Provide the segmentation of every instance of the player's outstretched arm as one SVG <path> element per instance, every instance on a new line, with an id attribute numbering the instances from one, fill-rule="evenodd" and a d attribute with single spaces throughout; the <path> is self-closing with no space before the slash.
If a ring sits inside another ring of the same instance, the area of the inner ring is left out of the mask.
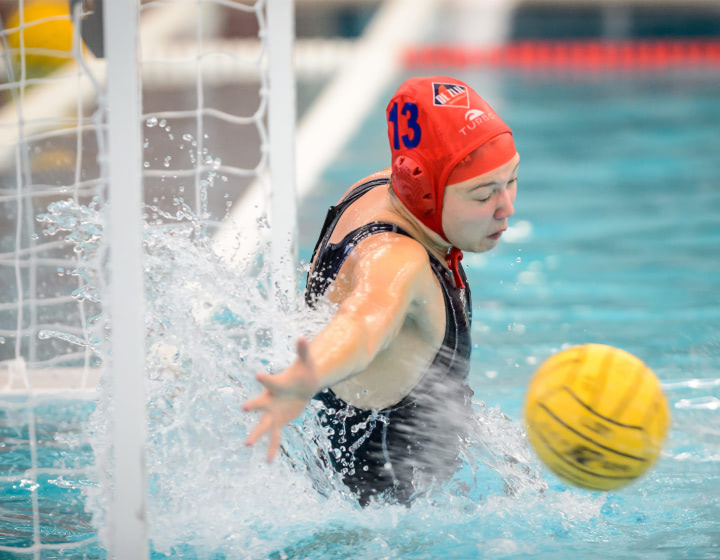
<path id="1" fill-rule="evenodd" d="M 244 404 L 246 411 L 260 411 L 262 415 L 258 424 L 247 440 L 249 446 L 268 433 L 270 440 L 268 460 L 272 460 L 279 449 L 281 428 L 301 414 L 305 406 L 317 392 L 363 371 L 381 350 L 387 347 L 397 335 L 406 319 L 414 301 L 424 299 L 434 281 L 426 251 L 414 240 L 394 234 L 378 234 L 362 242 L 352 253 L 351 291 L 338 308 L 338 312 L 323 330 L 309 343 L 303 339 L 298 341 L 296 362 L 276 375 L 258 374 L 257 379 L 264 387 L 263 393 Z"/>

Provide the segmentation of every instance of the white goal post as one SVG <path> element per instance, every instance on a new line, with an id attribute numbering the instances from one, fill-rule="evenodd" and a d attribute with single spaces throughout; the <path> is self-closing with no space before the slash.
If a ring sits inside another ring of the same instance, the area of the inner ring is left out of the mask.
<path id="1" fill-rule="evenodd" d="M 146 515 L 147 488 L 145 458 L 146 427 L 145 380 L 144 356 L 145 352 L 142 204 L 143 200 L 141 126 L 141 93 L 138 40 L 139 4 L 133 1 L 104 0 L 105 53 L 107 62 L 108 176 L 109 206 L 108 243 L 111 280 L 108 293 L 111 322 L 111 357 L 106 365 L 112 372 L 113 431 L 113 492 L 108 520 L 110 524 L 109 538 L 110 554 L 118 560 L 148 558 Z"/>

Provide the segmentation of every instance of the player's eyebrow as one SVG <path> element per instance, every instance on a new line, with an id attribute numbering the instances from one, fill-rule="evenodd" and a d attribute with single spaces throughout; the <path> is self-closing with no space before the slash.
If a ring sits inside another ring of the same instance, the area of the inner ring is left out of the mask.
<path id="1" fill-rule="evenodd" d="M 482 188 L 491 187 L 499 182 L 497 181 L 492 181 L 488 182 L 482 183 L 472 186 L 469 190 L 469 192 L 472 192 L 478 189 Z"/>
<path id="2" fill-rule="evenodd" d="M 483 188 L 491 187 L 501 182 L 496 180 L 497 181 L 490 181 L 474 185 L 470 188 L 468 192 L 472 192 L 478 189 Z M 516 177 L 519 165 L 519 161 L 513 169 L 511 175 L 511 179 Z"/>

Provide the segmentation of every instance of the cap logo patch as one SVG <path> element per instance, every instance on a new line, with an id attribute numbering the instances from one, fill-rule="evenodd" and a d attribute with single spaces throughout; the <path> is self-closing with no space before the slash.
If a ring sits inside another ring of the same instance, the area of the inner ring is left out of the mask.
<path id="1" fill-rule="evenodd" d="M 437 83 L 433 82 L 433 105 L 437 106 L 469 108 L 469 98 L 467 89 L 464 85 Z"/>
<path id="2" fill-rule="evenodd" d="M 469 109 L 465 115 L 466 125 L 457 131 L 464 136 L 467 135 L 467 132 L 475 129 L 481 124 L 495 119 L 496 115 L 490 112 L 490 113 L 477 109 Z"/>
<path id="3" fill-rule="evenodd" d="M 484 113 L 484 111 L 477 109 L 472 109 L 468 111 L 467 111 L 465 115 L 465 120 L 467 121 L 471 121 L 481 117 Z"/>

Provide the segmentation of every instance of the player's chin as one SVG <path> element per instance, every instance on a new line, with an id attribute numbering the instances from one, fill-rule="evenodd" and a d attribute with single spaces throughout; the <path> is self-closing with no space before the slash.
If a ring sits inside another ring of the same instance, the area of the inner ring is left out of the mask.
<path id="1" fill-rule="evenodd" d="M 475 241 L 472 246 L 464 250 L 471 252 L 478 253 L 486 252 L 496 247 L 499 242 L 499 238 L 494 239 L 489 237 L 485 237 Z"/>
<path id="2" fill-rule="evenodd" d="M 498 236 L 488 236 L 485 234 L 475 234 L 469 235 L 468 234 L 461 236 L 455 236 L 449 237 L 449 241 L 456 247 L 465 252 L 480 253 L 488 251 L 492 249 L 498 244 L 500 237 Z"/>
<path id="3" fill-rule="evenodd" d="M 467 243 L 464 247 L 458 247 L 468 253 L 484 253 L 492 249 L 498 244 L 498 240 L 494 239 L 490 239 L 484 238 L 485 239 L 480 239 L 471 243 Z"/>

